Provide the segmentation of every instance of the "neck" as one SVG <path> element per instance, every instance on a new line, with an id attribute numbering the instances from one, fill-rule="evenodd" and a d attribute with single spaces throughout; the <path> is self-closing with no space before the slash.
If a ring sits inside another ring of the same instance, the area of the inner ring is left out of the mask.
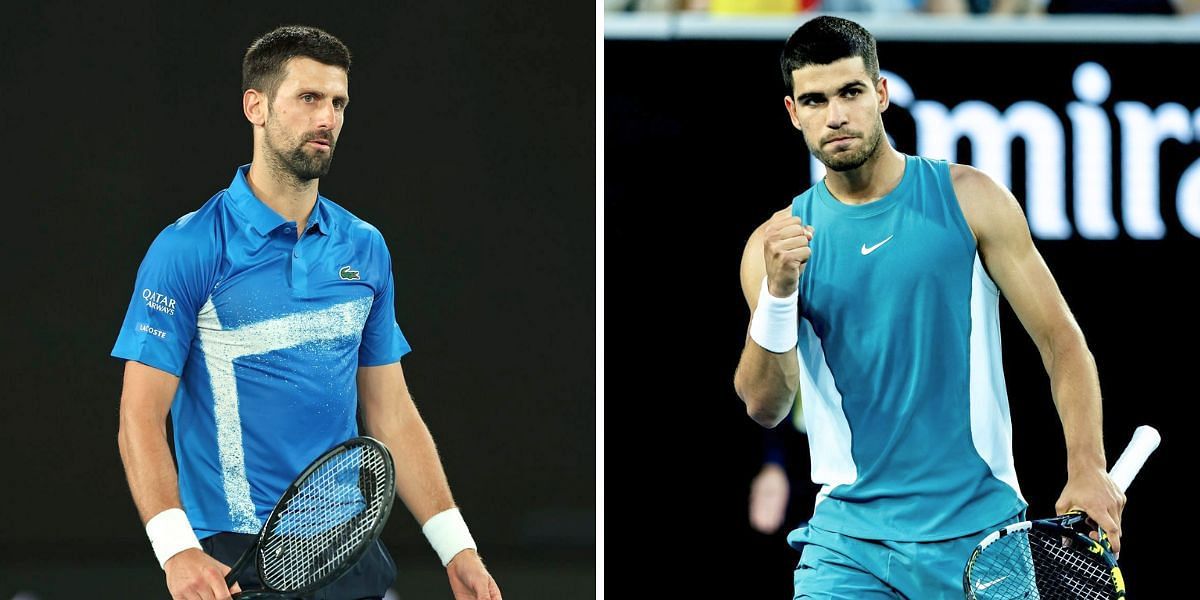
<path id="1" fill-rule="evenodd" d="M 884 197 L 898 186 L 904 174 L 905 162 L 903 155 L 896 151 L 884 139 L 875 153 L 860 167 L 846 171 L 827 171 L 825 182 L 831 194 L 847 204 L 864 204 Z"/>
<path id="2" fill-rule="evenodd" d="M 299 181 L 293 174 L 273 165 L 259 153 L 258 152 L 247 174 L 247 181 L 256 197 L 285 219 L 296 223 L 298 237 L 305 229 L 309 218 L 317 200 L 318 180 Z"/>

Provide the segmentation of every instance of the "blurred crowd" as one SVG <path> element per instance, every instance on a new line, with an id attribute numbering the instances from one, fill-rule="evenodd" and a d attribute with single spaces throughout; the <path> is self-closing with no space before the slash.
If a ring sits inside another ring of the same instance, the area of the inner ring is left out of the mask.
<path id="1" fill-rule="evenodd" d="M 981 14 L 1002 15 L 1069 14 L 1152 14 L 1163 15 L 1200 13 L 1200 0 L 605 0 L 605 10 L 612 12 L 686 12 L 732 15 L 771 15 L 813 12 L 896 14 L 936 14 L 959 15 Z"/>

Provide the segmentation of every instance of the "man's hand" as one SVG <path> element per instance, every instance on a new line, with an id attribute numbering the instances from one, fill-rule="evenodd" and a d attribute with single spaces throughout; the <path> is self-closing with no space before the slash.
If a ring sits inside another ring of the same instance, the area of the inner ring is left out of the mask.
<path id="1" fill-rule="evenodd" d="M 475 550 L 469 548 L 458 553 L 447 566 L 447 571 L 451 587 L 455 600 L 503 600 L 500 591 L 496 583 L 484 566 L 481 559 Z"/>
<path id="2" fill-rule="evenodd" d="M 232 588 L 227 587 L 224 580 L 231 568 L 196 548 L 192 548 L 174 555 L 165 562 L 166 581 L 172 600 L 230 600 L 233 594 L 241 591 L 236 581 Z"/>
<path id="3" fill-rule="evenodd" d="M 1068 482 L 1056 504 L 1056 510 L 1059 515 L 1075 510 L 1080 510 L 1086 513 L 1092 521 L 1104 530 L 1109 538 L 1114 554 L 1120 553 L 1121 515 L 1126 502 L 1126 497 L 1108 475 L 1103 467 L 1069 469 Z M 1097 537 L 1093 531 L 1092 538 Z"/>
<path id="4" fill-rule="evenodd" d="M 790 296 L 797 288 L 799 278 L 811 256 L 811 249 L 809 245 L 813 235 L 813 228 L 803 224 L 800 218 L 792 216 L 790 207 L 775 213 L 765 224 L 763 232 L 763 253 L 768 281 L 768 289 L 772 296 L 783 298 Z"/>

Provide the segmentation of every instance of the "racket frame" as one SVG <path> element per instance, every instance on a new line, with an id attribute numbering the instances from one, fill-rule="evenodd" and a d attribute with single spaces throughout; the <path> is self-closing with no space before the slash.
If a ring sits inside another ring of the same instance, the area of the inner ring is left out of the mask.
<path id="1" fill-rule="evenodd" d="M 1042 531 L 1050 535 L 1065 538 L 1085 553 L 1093 555 L 1111 573 L 1113 586 L 1113 599 L 1124 599 L 1126 595 L 1123 576 L 1113 553 L 1108 537 L 1100 527 L 1096 528 L 1099 540 L 1095 540 L 1079 531 L 1078 527 L 1086 527 L 1087 514 L 1078 511 L 1074 511 L 1052 518 L 1014 523 L 991 533 L 978 543 L 967 562 L 963 576 L 963 587 L 967 600 L 977 600 L 972 576 L 975 563 L 982 552 L 989 546 L 1009 535 L 1033 529 Z"/>
<path id="2" fill-rule="evenodd" d="M 967 600 L 974 600 L 976 596 L 971 583 L 971 573 L 981 551 L 999 539 L 1013 532 L 1031 528 L 1045 529 L 1084 545 L 1091 553 L 1099 556 L 1111 569 L 1115 599 L 1125 599 L 1125 585 L 1106 533 L 1096 525 L 1098 541 L 1080 532 L 1087 524 L 1087 515 L 1080 511 L 1072 511 L 1055 518 L 1023 522 L 1008 526 L 985 537 L 973 551 L 964 569 L 963 580 L 964 593 Z M 1161 435 L 1153 426 L 1143 425 L 1136 428 L 1131 439 L 1109 473 L 1122 493 L 1126 491 L 1150 455 L 1157 449 L 1161 442 Z"/>
<path id="3" fill-rule="evenodd" d="M 264 539 L 281 517 L 285 504 L 299 492 L 300 486 L 308 477 L 327 463 L 330 459 L 354 446 L 374 446 L 385 458 L 386 488 L 393 491 L 381 506 L 380 516 L 375 525 L 364 538 L 373 542 L 360 544 L 342 563 L 339 567 L 311 585 L 291 590 L 279 590 L 262 581 L 262 589 L 249 590 L 243 593 L 254 593 L 267 592 L 271 593 L 304 594 L 317 590 L 338 578 L 352 568 L 382 532 L 388 520 L 395 496 L 395 470 L 393 458 L 387 446 L 378 440 L 368 436 L 358 436 L 336 445 L 312 461 L 308 467 L 298 475 L 280 497 L 253 543 L 242 555 L 226 577 L 226 584 L 232 586 L 252 559 L 261 581 L 263 570 L 263 565 L 261 549 Z"/>

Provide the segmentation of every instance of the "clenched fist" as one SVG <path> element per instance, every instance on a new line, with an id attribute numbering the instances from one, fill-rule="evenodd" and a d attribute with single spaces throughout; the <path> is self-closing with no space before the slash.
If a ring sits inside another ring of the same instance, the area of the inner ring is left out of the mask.
<path id="1" fill-rule="evenodd" d="M 764 230 L 763 247 L 768 287 L 772 296 L 783 298 L 791 295 L 797 288 L 799 278 L 811 256 L 810 242 L 813 236 L 813 227 L 803 224 L 800 218 L 792 215 L 790 206 L 775 213 L 765 224 Z"/>

